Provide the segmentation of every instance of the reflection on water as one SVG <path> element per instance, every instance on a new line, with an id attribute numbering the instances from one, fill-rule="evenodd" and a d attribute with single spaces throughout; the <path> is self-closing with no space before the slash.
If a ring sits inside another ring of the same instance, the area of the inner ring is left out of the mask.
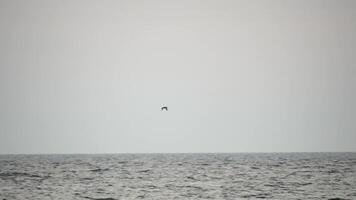
<path id="1" fill-rule="evenodd" d="M 0 199 L 106 199 L 176 199 L 180 200 L 195 199 L 323 199 L 356 199 L 356 153 L 294 153 L 290 154 L 127 154 L 103 155 L 0 155 Z"/>

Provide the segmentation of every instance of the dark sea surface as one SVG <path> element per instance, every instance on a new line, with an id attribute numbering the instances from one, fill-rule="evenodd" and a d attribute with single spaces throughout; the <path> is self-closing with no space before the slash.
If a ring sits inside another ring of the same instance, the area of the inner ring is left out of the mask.
<path id="1" fill-rule="evenodd" d="M 254 153 L 244 154 L 121 154 L 99 155 L 0 155 L 0 200 L 25 199 L 87 199 L 91 200 L 128 199 L 176 199 L 180 200 L 199 199 L 335 199 L 356 199 L 356 153 L 268 153 L 264 154 Z"/>

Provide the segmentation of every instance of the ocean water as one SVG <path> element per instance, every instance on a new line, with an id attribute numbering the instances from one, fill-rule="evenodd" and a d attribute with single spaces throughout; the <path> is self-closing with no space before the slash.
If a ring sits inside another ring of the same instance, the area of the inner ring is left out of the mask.
<path id="1" fill-rule="evenodd" d="M 0 155 L 0 199 L 10 200 L 15 199 L 87 199 L 91 200 L 134 199 L 162 199 L 166 200 L 175 199 L 179 200 L 200 199 L 304 199 L 356 199 L 356 153 L 282 153 L 250 154 L 122 154 L 100 155 Z"/>

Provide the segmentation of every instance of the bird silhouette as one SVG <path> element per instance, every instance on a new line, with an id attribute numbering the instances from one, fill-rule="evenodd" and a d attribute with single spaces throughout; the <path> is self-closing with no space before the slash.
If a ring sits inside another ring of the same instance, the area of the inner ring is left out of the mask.
<path id="1" fill-rule="evenodd" d="M 165 107 L 161 107 L 161 111 L 166 110 L 164 111 L 168 111 L 168 107 L 164 106 Z"/>

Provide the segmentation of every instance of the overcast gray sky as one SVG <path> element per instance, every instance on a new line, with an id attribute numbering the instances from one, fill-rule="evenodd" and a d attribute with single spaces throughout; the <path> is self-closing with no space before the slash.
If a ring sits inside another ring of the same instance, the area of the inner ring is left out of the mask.
<path id="1" fill-rule="evenodd" d="M 42 0 L 0 0 L 0 153 L 100 153 L 155 152 L 238 152 L 315 151 L 356 151 L 356 1 L 300 0 L 291 1 L 283 0 L 248 0 L 244 1 L 226 0 L 119 1 L 61 0 L 50 1 Z M 169 112 L 161 112 L 160 106 L 169 106 Z"/>

